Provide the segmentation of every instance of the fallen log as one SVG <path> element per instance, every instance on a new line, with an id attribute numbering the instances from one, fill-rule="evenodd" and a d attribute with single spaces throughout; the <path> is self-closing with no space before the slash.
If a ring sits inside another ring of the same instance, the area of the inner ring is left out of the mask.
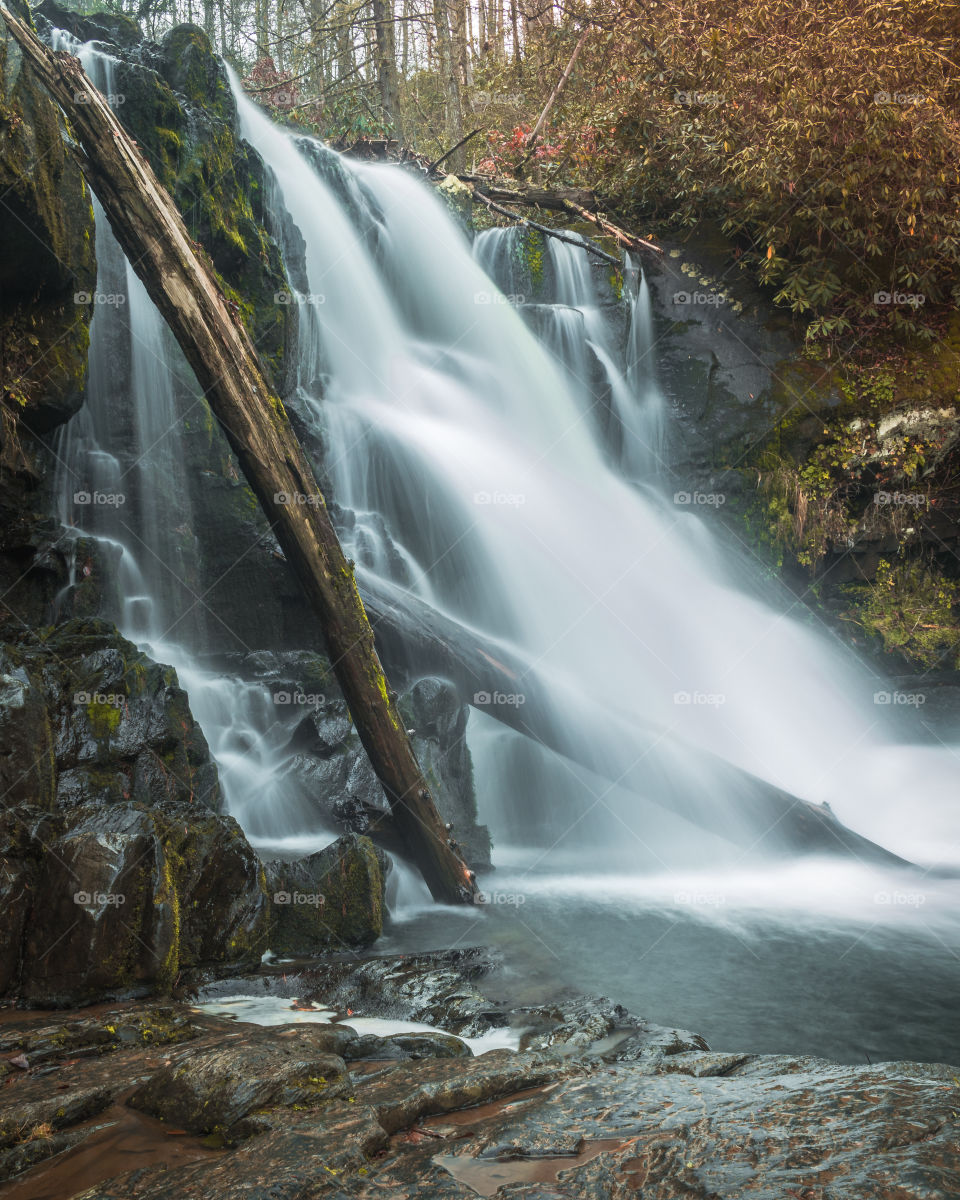
<path id="1" fill-rule="evenodd" d="M 0 4 L 0 13 L 31 67 L 70 120 L 80 164 L 131 264 L 179 343 L 320 622 L 333 668 L 370 761 L 387 795 L 395 825 L 436 900 L 447 902 L 473 902 L 478 895 L 471 871 L 453 849 L 388 688 L 351 565 L 346 561 L 318 486 L 281 403 L 265 379 L 257 354 L 242 322 L 231 313 L 216 277 L 195 251 L 177 209 L 137 147 L 72 55 L 51 52 L 25 23 Z"/>
<path id="2" fill-rule="evenodd" d="M 443 676 L 455 686 L 462 700 L 519 733 L 616 785 L 632 791 L 700 827 L 738 843 L 747 854 L 843 854 L 869 861 L 903 865 L 902 859 L 844 826 L 828 809 L 797 797 L 703 749 L 689 744 L 651 723 L 627 722 L 617 712 L 599 705 L 568 684 L 538 669 L 516 649 L 451 619 L 402 588 L 360 570 L 360 586 L 379 649 L 392 677 L 412 679 L 429 673 Z M 662 744 L 688 759 L 696 755 L 719 792 L 735 798 L 734 812 L 701 793 L 681 787 L 655 749 Z M 498 695 L 522 693 L 524 704 L 495 703 Z M 387 823 L 380 821 L 380 831 L 389 846 Z"/>
<path id="3" fill-rule="evenodd" d="M 597 213 L 591 212 L 568 198 L 564 203 L 567 210 L 592 223 L 627 249 L 646 249 L 662 255 L 662 248 L 649 241 L 629 233 Z"/>
<path id="4" fill-rule="evenodd" d="M 545 235 L 576 246 L 595 256 L 619 269 L 620 265 L 619 260 L 588 241 L 562 232 L 513 212 L 487 197 L 479 189 L 473 188 L 473 196 L 490 210 L 517 223 L 536 230 Z"/>
<path id="5" fill-rule="evenodd" d="M 524 206 L 531 206 L 554 211 L 565 212 L 568 200 L 592 211 L 599 203 L 593 190 L 577 188 L 549 190 L 520 184 L 516 181 L 502 180 L 475 174 L 460 174 L 456 177 L 468 185 L 474 185 L 490 198 L 499 202 Z"/>

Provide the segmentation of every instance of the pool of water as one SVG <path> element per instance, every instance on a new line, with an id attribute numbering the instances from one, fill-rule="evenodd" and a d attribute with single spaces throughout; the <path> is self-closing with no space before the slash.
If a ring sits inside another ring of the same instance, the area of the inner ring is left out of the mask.
<path id="1" fill-rule="evenodd" d="M 479 910 L 436 908 L 406 893 L 380 950 L 408 950 L 481 944 L 500 948 L 507 967 L 494 986 L 511 1003 L 533 1003 L 568 988 L 606 996 L 656 1023 L 682 1026 L 703 1034 L 713 1049 L 820 1055 L 848 1063 L 911 1060 L 960 1063 L 960 1024 L 956 1013 L 960 988 L 960 881 L 918 871 L 883 870 L 833 861 L 807 861 L 750 871 L 634 876 L 558 870 L 556 862 L 530 867 L 537 854 L 500 853 L 501 868 L 480 881 L 489 902 Z"/>

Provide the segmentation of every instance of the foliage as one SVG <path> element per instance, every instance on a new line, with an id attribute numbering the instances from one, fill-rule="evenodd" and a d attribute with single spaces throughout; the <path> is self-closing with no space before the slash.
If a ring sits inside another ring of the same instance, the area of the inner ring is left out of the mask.
<path id="1" fill-rule="evenodd" d="M 960 583 L 945 578 L 936 564 L 923 560 L 902 558 L 892 563 L 881 558 L 873 582 L 865 585 L 850 585 L 843 589 L 853 606 L 852 617 L 883 644 L 884 649 L 904 653 L 926 669 L 960 667 L 957 633 L 960 616 Z"/>
<path id="2" fill-rule="evenodd" d="M 745 0 L 650 0 L 627 10 L 611 0 L 598 0 L 582 16 L 598 26 L 558 112 L 555 135 L 570 169 L 647 213 L 689 224 L 713 215 L 739 243 L 741 264 L 775 291 L 777 301 L 808 322 L 807 337 L 822 340 L 881 331 L 929 338 L 935 311 L 960 300 L 960 123 L 956 117 L 960 90 L 960 6 L 938 0 Z"/>

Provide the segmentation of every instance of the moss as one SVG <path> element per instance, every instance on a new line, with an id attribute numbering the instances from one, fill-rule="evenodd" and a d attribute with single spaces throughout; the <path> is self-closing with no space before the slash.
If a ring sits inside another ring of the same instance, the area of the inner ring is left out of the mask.
<path id="1" fill-rule="evenodd" d="M 99 740 L 106 740 L 118 729 L 122 718 L 122 711 L 118 705 L 103 702 L 93 701 L 86 706 L 87 715 L 94 736 Z"/>

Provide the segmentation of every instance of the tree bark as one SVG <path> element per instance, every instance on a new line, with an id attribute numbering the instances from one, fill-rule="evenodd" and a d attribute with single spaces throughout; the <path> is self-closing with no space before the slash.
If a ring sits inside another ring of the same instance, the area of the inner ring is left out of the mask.
<path id="1" fill-rule="evenodd" d="M 447 0 L 433 0 L 434 19 L 436 28 L 440 71 L 444 89 L 445 139 L 448 145 L 460 144 L 463 137 L 463 123 L 461 93 L 458 77 L 458 68 L 454 58 L 454 49 Z M 454 160 L 454 170 L 463 170 L 464 158 L 462 154 Z"/>
<path id="2" fill-rule="evenodd" d="M 376 68 L 382 107 L 386 122 L 402 142 L 402 131 L 399 118 L 399 93 L 396 60 L 394 14 L 392 0 L 372 0 L 376 48 Z"/>
<path id="3" fill-rule="evenodd" d="M 38 76 L 70 119 L 84 173 L 106 212 L 117 239 L 177 339 L 320 622 L 332 664 L 365 749 L 387 795 L 395 823 L 436 900 L 468 903 L 477 897 L 473 875 L 451 846 L 395 705 L 374 646 L 374 636 L 358 592 L 352 564 L 345 559 L 309 463 L 293 433 L 282 404 L 265 379 L 256 352 L 239 317 L 232 312 L 211 269 L 198 256 L 174 204 L 135 145 L 73 57 L 47 49 L 27 25 L 0 4 L 0 13 Z"/>

